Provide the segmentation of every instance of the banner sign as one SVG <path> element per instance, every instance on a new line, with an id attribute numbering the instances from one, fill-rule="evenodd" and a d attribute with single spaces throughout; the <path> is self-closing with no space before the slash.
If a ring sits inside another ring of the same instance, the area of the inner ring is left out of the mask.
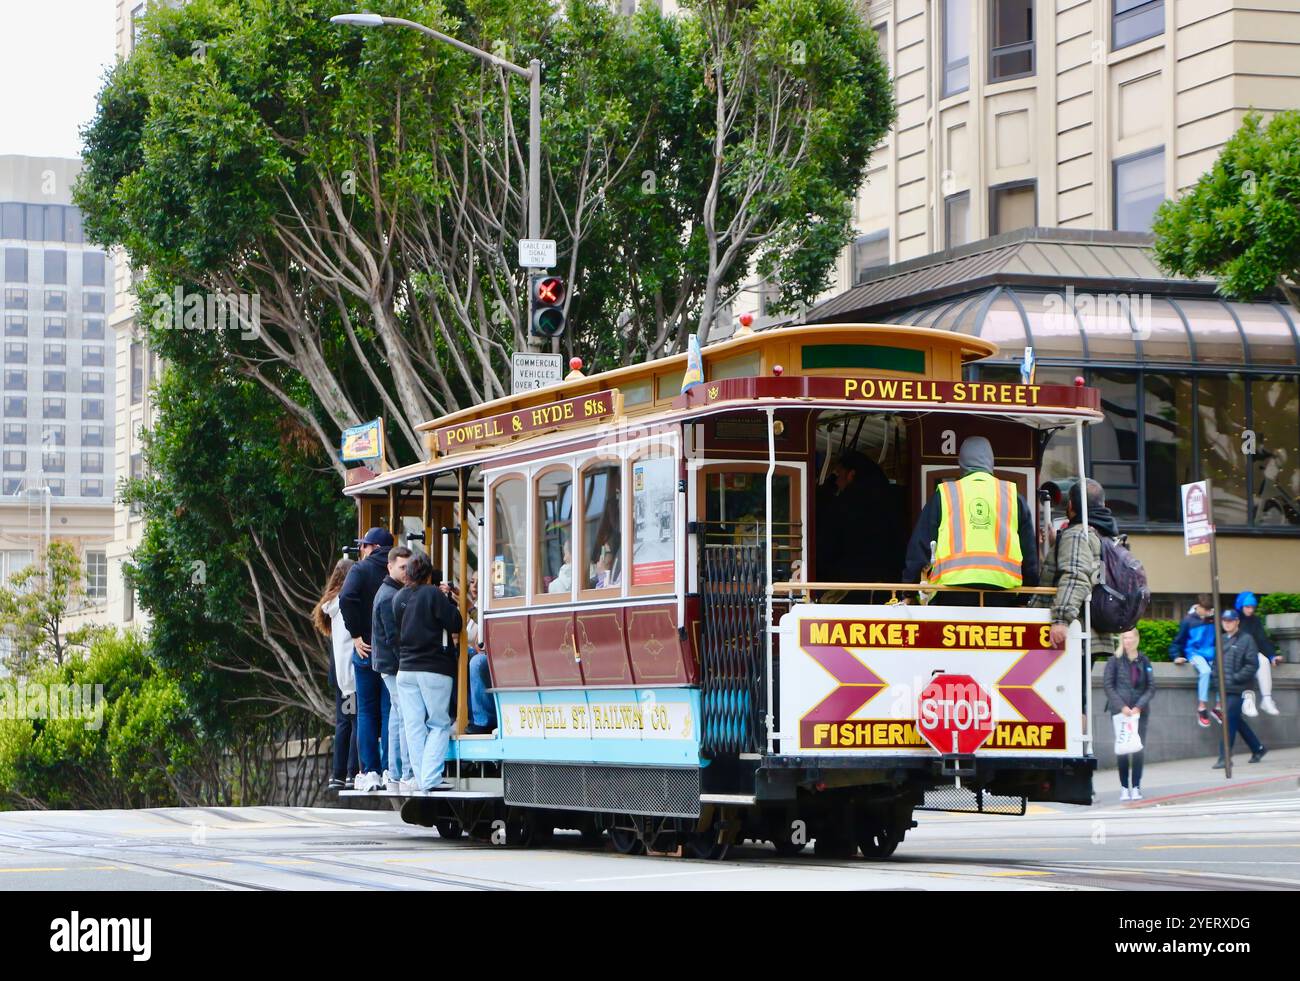
<path id="1" fill-rule="evenodd" d="M 1214 529 L 1210 522 L 1209 506 L 1210 500 L 1210 492 L 1207 480 L 1181 485 L 1181 492 L 1185 555 L 1203 554 L 1209 551 Z"/>
<path id="2" fill-rule="evenodd" d="M 432 431 L 431 436 L 439 454 L 445 454 L 479 445 L 504 441 L 533 432 L 563 428 L 583 423 L 595 422 L 614 415 L 617 391 L 613 389 L 439 428 Z"/>
<path id="3" fill-rule="evenodd" d="M 384 429 L 382 419 L 377 419 L 348 429 L 342 432 L 341 449 L 341 459 L 344 463 L 384 458 Z"/>
<path id="4" fill-rule="evenodd" d="M 1064 649 L 1051 648 L 1049 609 L 964 609 L 903 606 L 843 606 L 798 604 L 781 621 L 781 753 L 792 754 L 925 756 L 936 753 L 918 727 L 917 716 L 935 676 L 964 676 L 988 701 L 980 721 L 992 723 L 978 753 L 1080 756 L 1084 751 L 1080 726 L 1083 710 L 1081 637 L 1075 627 Z"/>
<path id="5" fill-rule="evenodd" d="M 818 376 L 795 376 L 791 377 L 748 377 L 725 379 L 688 389 L 681 397 L 682 403 L 688 407 L 724 401 L 750 400 L 762 398 L 802 398 L 873 403 L 892 407 L 913 405 L 1004 409 L 1049 412 L 1054 409 L 1070 410 L 1089 409 L 1099 412 L 1100 398 L 1098 389 L 1081 386 L 1025 384 L 1005 382 L 957 382 L 926 379 L 875 378 L 842 378 Z"/>

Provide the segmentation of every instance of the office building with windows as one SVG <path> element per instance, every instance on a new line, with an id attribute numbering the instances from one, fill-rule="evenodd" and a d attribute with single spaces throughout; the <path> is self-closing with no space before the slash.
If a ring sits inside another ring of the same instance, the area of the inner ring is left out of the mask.
<path id="1" fill-rule="evenodd" d="M 3 276 L 3 400 L 0 421 L 0 580 L 37 559 L 48 536 L 73 543 L 87 569 L 87 590 L 92 609 L 80 612 L 102 618 L 106 601 L 104 569 L 112 524 L 115 383 L 107 325 L 112 308 L 113 265 L 104 251 L 85 242 L 80 211 L 71 204 L 71 189 L 81 165 L 76 159 L 0 156 L 0 259 Z"/>
<path id="2" fill-rule="evenodd" d="M 1209 587 L 1206 561 L 1183 557 L 1179 484 L 1212 478 L 1223 590 L 1297 591 L 1300 577 L 1294 558 L 1300 535 L 1300 315 L 1280 294 L 1247 303 L 1224 301 L 1211 281 L 1167 277 L 1152 260 L 1150 226 L 1157 205 L 1197 182 L 1251 109 L 1265 114 L 1300 106 L 1300 7 L 1268 2 L 1243 6 L 1222 0 L 874 0 L 865 6 L 892 67 L 898 122 L 874 157 L 854 215 L 859 234 L 840 262 L 834 290 L 806 316 L 809 321 L 870 321 L 928 325 L 994 339 L 1002 349 L 997 361 L 970 367 L 971 378 L 1015 381 L 1026 346 L 1035 351 L 1038 382 L 1070 383 L 1078 375 L 1101 390 L 1107 423 L 1090 428 L 1085 446 L 1092 474 L 1106 486 L 1111 507 L 1149 570 L 1160 616 L 1181 615 L 1188 597 Z M 1045 446 L 1044 477 L 1064 476 L 1071 467 L 1072 451 L 1057 438 Z"/>

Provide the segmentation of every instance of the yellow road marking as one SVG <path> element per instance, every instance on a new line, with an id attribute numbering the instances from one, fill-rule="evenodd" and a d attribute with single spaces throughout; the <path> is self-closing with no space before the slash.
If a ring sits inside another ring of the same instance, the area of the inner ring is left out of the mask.
<path id="1" fill-rule="evenodd" d="M 70 870 L 65 867 L 15 867 L 11 868 L 0 868 L 0 873 L 25 873 L 48 872 L 64 872 Z"/>
<path id="2" fill-rule="evenodd" d="M 1300 848 L 1300 843 L 1270 843 L 1268 844 L 1189 844 L 1167 845 L 1153 845 L 1141 846 L 1141 850 L 1207 849 L 1225 849 L 1294 848 Z"/>

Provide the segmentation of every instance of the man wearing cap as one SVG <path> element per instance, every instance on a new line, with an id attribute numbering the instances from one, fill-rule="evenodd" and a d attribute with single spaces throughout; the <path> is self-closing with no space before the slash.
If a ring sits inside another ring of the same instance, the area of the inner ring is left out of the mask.
<path id="1" fill-rule="evenodd" d="M 360 770 L 355 786 L 357 790 L 375 791 L 383 788 L 382 772 L 388 747 L 380 740 L 388 708 L 388 694 L 381 677 L 370 665 L 374 598 L 388 574 L 388 553 L 393 544 L 392 534 L 384 528 L 374 527 L 355 543 L 359 546 L 359 558 L 349 571 L 338 597 L 340 612 L 354 643 L 353 663 L 356 670 L 358 759 Z"/>
<path id="2" fill-rule="evenodd" d="M 1223 631 L 1222 646 L 1224 685 L 1227 697 L 1227 720 L 1228 750 L 1230 754 L 1238 731 L 1252 752 L 1249 762 L 1258 763 L 1267 751 L 1243 717 L 1243 692 L 1253 684 L 1258 668 L 1259 649 L 1253 637 L 1240 629 L 1240 618 L 1236 609 L 1230 608 L 1222 611 L 1221 622 Z M 1213 768 L 1223 768 L 1225 762 L 1221 748 L 1219 757 Z"/>
<path id="3" fill-rule="evenodd" d="M 909 542 L 902 582 L 920 582 L 923 571 L 929 567 L 928 585 L 1008 589 L 1038 584 L 1038 559 L 1029 507 L 1012 483 L 993 476 L 995 461 L 990 442 L 983 436 L 971 436 L 962 441 L 957 458 L 963 475 L 957 480 L 944 481 L 927 501 Z M 947 592 L 938 601 L 947 605 L 979 605 L 979 592 Z M 985 595 L 985 605 L 1011 606 L 1016 604 L 1016 596 Z"/>

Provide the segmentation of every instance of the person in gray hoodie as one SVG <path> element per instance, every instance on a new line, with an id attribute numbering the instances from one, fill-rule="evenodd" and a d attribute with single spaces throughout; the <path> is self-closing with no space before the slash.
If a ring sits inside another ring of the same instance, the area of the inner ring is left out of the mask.
<path id="1" fill-rule="evenodd" d="M 1135 753 L 1117 755 L 1117 765 L 1121 782 L 1120 800 L 1142 800 L 1140 788 L 1149 717 L 1148 708 L 1155 692 L 1155 680 L 1151 662 L 1139 649 L 1139 635 L 1136 628 L 1120 634 L 1121 649 L 1106 662 L 1103 684 L 1111 714 L 1138 717 L 1139 735 L 1144 748 Z"/>
<path id="2" fill-rule="evenodd" d="M 408 749 L 396 687 L 396 679 L 399 663 L 399 642 L 392 601 L 406 581 L 405 570 L 413 552 L 407 547 L 395 547 L 388 552 L 387 575 L 381 583 L 374 598 L 372 612 L 372 643 L 371 662 L 373 670 L 378 673 L 388 693 L 389 713 L 385 723 L 388 742 L 388 768 L 384 774 L 384 786 L 391 791 L 414 788 L 414 772 Z"/>

